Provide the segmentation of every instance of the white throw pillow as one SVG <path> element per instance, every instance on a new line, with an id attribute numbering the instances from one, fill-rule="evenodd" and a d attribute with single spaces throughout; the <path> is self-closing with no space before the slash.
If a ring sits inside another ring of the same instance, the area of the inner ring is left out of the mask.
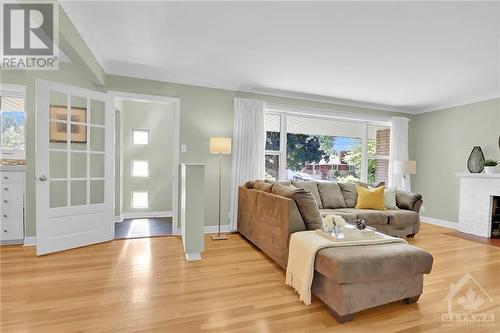
<path id="1" fill-rule="evenodd" d="M 395 210 L 400 209 L 397 207 L 396 200 L 396 187 L 391 187 L 389 188 L 385 188 L 384 191 L 384 205 L 386 209 L 391 210 Z M 375 188 L 369 187 L 370 190 L 373 190 Z"/>

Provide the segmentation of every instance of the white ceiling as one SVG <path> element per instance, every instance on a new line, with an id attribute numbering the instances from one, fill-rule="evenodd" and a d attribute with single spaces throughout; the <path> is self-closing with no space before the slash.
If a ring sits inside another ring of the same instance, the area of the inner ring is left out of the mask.
<path id="1" fill-rule="evenodd" d="M 172 2 L 64 2 L 63 7 L 107 73 L 225 89 L 256 92 L 357 105 L 377 107 L 382 109 L 416 113 L 493 98 L 500 96 L 500 2 L 350 2 L 271 2 L 220 2 L 216 3 Z"/>

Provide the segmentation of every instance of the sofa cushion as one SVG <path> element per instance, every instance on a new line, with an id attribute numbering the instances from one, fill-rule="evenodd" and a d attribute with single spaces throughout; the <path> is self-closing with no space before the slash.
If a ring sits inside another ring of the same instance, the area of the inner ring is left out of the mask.
<path id="1" fill-rule="evenodd" d="M 348 208 L 344 208 L 342 209 L 338 209 L 335 211 L 340 211 L 356 215 L 358 219 L 364 219 L 367 225 L 381 225 L 388 224 L 388 218 L 387 211 L 382 211 L 362 209 Z"/>
<path id="2" fill-rule="evenodd" d="M 396 187 L 392 187 L 388 188 L 385 188 L 384 193 L 384 204 L 386 209 L 395 210 L 400 209 L 397 207 L 396 200 Z"/>
<path id="3" fill-rule="evenodd" d="M 253 189 L 262 191 L 270 193 L 272 189 L 273 185 L 272 183 L 268 183 L 264 181 L 262 181 L 258 180 L 260 181 L 255 181 L 253 185 Z"/>
<path id="4" fill-rule="evenodd" d="M 357 283 L 370 281 L 403 277 L 409 277 L 421 274 L 429 274 L 432 268 L 433 258 L 431 254 L 423 250 L 408 244 L 396 243 L 385 244 L 328 248 L 322 249 L 317 252 L 315 263 L 315 269 L 320 273 L 337 283 Z"/>
<path id="5" fill-rule="evenodd" d="M 400 209 L 402 210 L 389 210 L 385 212 L 388 216 L 388 223 L 394 225 L 410 225 L 414 224 L 419 223 L 419 216 L 416 212 L 408 210 L 404 210 Z"/>
<path id="6" fill-rule="evenodd" d="M 317 185 L 319 193 L 321 198 L 322 204 L 322 208 L 329 208 L 333 209 L 340 208 L 344 208 L 346 207 L 343 195 L 341 190 L 339 186 L 336 182 L 318 182 Z"/>
<path id="7" fill-rule="evenodd" d="M 323 207 L 320 195 L 318 189 L 317 182 L 315 181 L 292 181 L 292 185 L 293 185 L 298 188 L 302 188 L 311 192 L 313 196 L 316 201 L 319 208 L 323 208 Z"/>
<path id="8" fill-rule="evenodd" d="M 272 188 L 272 193 L 278 195 L 289 198 L 294 200 L 297 206 L 306 226 L 307 230 L 311 230 L 320 229 L 322 226 L 322 221 L 320 213 L 318 207 L 314 198 L 310 191 L 300 188 L 294 188 L 289 186 L 285 186 L 276 184 Z"/>
<path id="9" fill-rule="evenodd" d="M 355 185 L 358 193 L 357 203 L 355 209 L 368 209 L 381 210 L 385 210 L 384 199 L 384 187 L 382 186 L 371 190 L 359 185 Z"/>
<path id="10" fill-rule="evenodd" d="M 356 184 L 350 183 L 341 183 L 339 182 L 338 184 L 341 190 L 344 200 L 347 209 L 348 208 L 353 208 L 356 206 L 357 200 L 357 195 Z"/>
<path id="11" fill-rule="evenodd" d="M 328 215 L 333 214 L 340 216 L 347 222 L 353 224 L 357 217 L 355 214 L 345 212 L 335 209 L 320 209 L 320 214 L 322 218 L 323 218 Z"/>

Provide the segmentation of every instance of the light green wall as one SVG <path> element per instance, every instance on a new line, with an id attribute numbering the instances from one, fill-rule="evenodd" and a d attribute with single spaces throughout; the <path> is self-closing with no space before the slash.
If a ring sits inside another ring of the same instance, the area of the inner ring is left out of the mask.
<path id="1" fill-rule="evenodd" d="M 500 133 L 500 99 L 496 99 L 432 112 L 415 115 L 410 122 L 409 138 L 410 146 L 410 158 L 417 161 L 417 174 L 412 176 L 412 191 L 422 193 L 424 200 L 425 212 L 421 215 L 447 221 L 458 222 L 459 180 L 453 173 L 467 171 L 467 159 L 474 145 L 481 146 L 486 158 L 500 160 L 500 151 L 498 145 L 498 140 Z"/>
<path id="2" fill-rule="evenodd" d="M 122 101 L 119 107 L 121 119 L 121 162 L 122 177 L 121 182 L 121 213 L 134 212 L 157 212 L 172 211 L 172 156 L 172 137 L 174 126 L 174 109 L 172 105 L 127 101 Z M 146 209 L 135 209 L 131 207 L 131 191 L 148 191 L 149 207 Z M 149 164 L 149 178 L 131 177 L 131 166 L 132 160 L 147 160 Z M 132 129 L 147 129 L 149 133 L 149 145 L 132 145 Z"/>

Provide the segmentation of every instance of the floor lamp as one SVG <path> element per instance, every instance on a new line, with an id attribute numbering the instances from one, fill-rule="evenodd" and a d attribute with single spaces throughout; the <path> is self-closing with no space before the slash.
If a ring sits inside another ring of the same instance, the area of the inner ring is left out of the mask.
<path id="1" fill-rule="evenodd" d="M 218 233 L 211 235 L 212 240 L 226 240 L 227 236 L 221 234 L 221 195 L 222 173 L 222 154 L 231 154 L 231 138 L 219 137 L 210 137 L 210 153 L 219 155 L 219 164 L 218 187 Z"/>

